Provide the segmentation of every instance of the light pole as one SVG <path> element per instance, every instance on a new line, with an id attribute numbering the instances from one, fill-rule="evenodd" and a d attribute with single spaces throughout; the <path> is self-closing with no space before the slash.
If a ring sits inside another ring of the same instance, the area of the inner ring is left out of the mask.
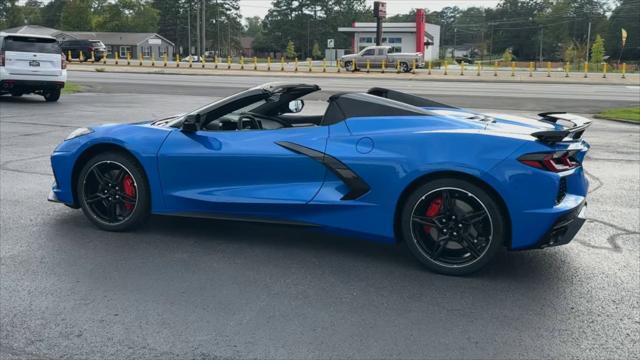
<path id="1" fill-rule="evenodd" d="M 587 64 L 589 62 L 590 48 L 589 49 L 590 43 L 591 25 L 591 21 L 589 21 L 588 26 L 587 42 L 586 51 L 586 60 Z"/>
<path id="2" fill-rule="evenodd" d="M 188 16 L 188 52 L 190 56 L 191 54 L 191 2 L 190 0 L 187 8 Z"/>
<path id="3" fill-rule="evenodd" d="M 540 66 L 542 66 L 543 60 L 543 42 L 544 30 L 543 26 L 540 26 L 540 41 L 539 56 Z"/>
<path id="4" fill-rule="evenodd" d="M 206 0 L 202 0 L 202 45 L 200 55 L 202 56 L 206 50 Z"/>

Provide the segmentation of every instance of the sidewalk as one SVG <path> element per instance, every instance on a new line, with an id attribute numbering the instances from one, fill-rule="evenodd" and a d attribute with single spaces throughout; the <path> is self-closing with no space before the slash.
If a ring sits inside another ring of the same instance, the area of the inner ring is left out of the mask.
<path id="1" fill-rule="evenodd" d="M 70 63 L 67 68 L 72 71 L 83 71 L 92 72 L 97 71 L 127 73 L 167 74 L 191 75 L 228 76 L 258 76 L 315 77 L 335 78 L 400 79 L 423 81 L 430 81 L 508 82 L 527 83 L 615 85 L 633 85 L 640 86 L 640 73 L 626 74 L 625 80 L 620 73 L 609 73 L 605 79 L 602 73 L 589 73 L 585 79 L 584 73 L 573 72 L 567 74 L 561 71 L 555 70 L 548 73 L 542 70 L 530 72 L 525 69 L 518 69 L 514 72 L 505 69 L 493 70 L 483 70 L 478 74 L 477 69 L 460 69 L 460 67 L 449 67 L 446 75 L 444 69 L 432 69 L 430 75 L 427 69 L 417 69 L 415 74 L 411 73 L 398 73 L 393 69 L 388 69 L 383 73 L 378 69 L 372 70 L 368 73 L 364 70 L 356 72 L 346 72 L 343 68 L 339 73 L 335 67 L 327 67 L 324 73 L 322 66 L 309 68 L 307 64 L 299 64 L 296 71 L 294 64 L 285 64 L 284 72 L 280 63 L 271 64 L 271 70 L 268 70 L 267 64 L 258 64 L 256 71 L 253 64 L 245 64 L 242 70 L 240 64 L 231 64 L 231 69 L 228 69 L 228 64 L 217 64 L 218 68 L 212 63 L 206 63 L 204 69 L 200 63 L 193 63 L 190 69 L 188 63 L 180 63 L 180 67 L 176 67 L 176 63 L 168 63 L 166 68 L 161 62 L 156 62 L 154 67 L 147 60 L 141 67 L 138 61 L 132 60 L 129 66 L 126 61 L 120 60 L 119 65 L 111 64 Z"/>

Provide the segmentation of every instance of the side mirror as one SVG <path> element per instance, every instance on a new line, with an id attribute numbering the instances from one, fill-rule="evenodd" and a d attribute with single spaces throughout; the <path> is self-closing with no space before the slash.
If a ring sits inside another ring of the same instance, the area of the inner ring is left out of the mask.
<path id="1" fill-rule="evenodd" d="M 299 99 L 297 100 L 291 101 L 289 104 L 289 109 L 291 113 L 298 113 L 302 111 L 304 107 L 304 101 Z"/>
<path id="2" fill-rule="evenodd" d="M 187 132 L 195 132 L 199 130 L 200 130 L 200 120 L 201 118 L 200 114 L 188 114 L 183 121 L 182 126 L 182 131 Z"/>

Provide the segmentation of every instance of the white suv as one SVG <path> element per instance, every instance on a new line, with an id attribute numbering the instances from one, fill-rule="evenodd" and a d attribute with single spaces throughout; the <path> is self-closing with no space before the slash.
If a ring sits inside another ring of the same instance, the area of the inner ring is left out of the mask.
<path id="1" fill-rule="evenodd" d="M 35 35 L 0 33 L 0 94 L 10 94 L 17 97 L 26 94 L 33 93 L 44 96 L 46 101 L 53 102 L 58 100 L 67 78 L 66 60 L 56 39 L 52 37 Z"/>

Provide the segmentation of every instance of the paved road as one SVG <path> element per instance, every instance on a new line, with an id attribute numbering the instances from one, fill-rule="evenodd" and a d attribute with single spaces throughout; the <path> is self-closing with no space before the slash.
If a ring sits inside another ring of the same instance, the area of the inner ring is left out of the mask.
<path id="1" fill-rule="evenodd" d="M 637 358 L 640 352 L 640 200 L 640 127 L 597 120 L 586 136 L 594 146 L 585 165 L 591 181 L 590 219 L 571 245 L 540 251 L 501 253 L 486 270 L 472 277 L 454 278 L 432 274 L 421 267 L 403 247 L 384 246 L 282 226 L 154 217 L 149 225 L 137 232 L 117 234 L 98 231 L 78 211 L 45 201 L 52 178 L 47 155 L 75 127 L 92 123 L 148 119 L 191 109 L 210 101 L 208 97 L 163 95 L 88 93 L 64 96 L 58 104 L 43 103 L 37 96 L 16 100 L 0 98 L 0 359 L 49 358 L 199 358 L 559 358 Z"/>
<path id="2" fill-rule="evenodd" d="M 377 85 L 430 97 L 435 100 L 463 107 L 536 111 L 549 110 L 558 110 L 585 113 L 595 113 L 607 107 L 636 105 L 640 100 L 640 86 L 555 84 L 534 84 L 483 82 L 421 81 L 387 79 L 381 84 L 380 79 L 316 78 L 247 75 L 249 76 L 208 76 L 114 73 L 98 73 L 75 71 L 69 73 L 69 80 L 87 86 L 90 91 L 110 93 L 167 94 L 209 96 L 223 96 L 229 93 L 267 82 L 276 81 L 295 81 L 317 83 L 327 93 L 350 91 L 362 91 Z"/>

